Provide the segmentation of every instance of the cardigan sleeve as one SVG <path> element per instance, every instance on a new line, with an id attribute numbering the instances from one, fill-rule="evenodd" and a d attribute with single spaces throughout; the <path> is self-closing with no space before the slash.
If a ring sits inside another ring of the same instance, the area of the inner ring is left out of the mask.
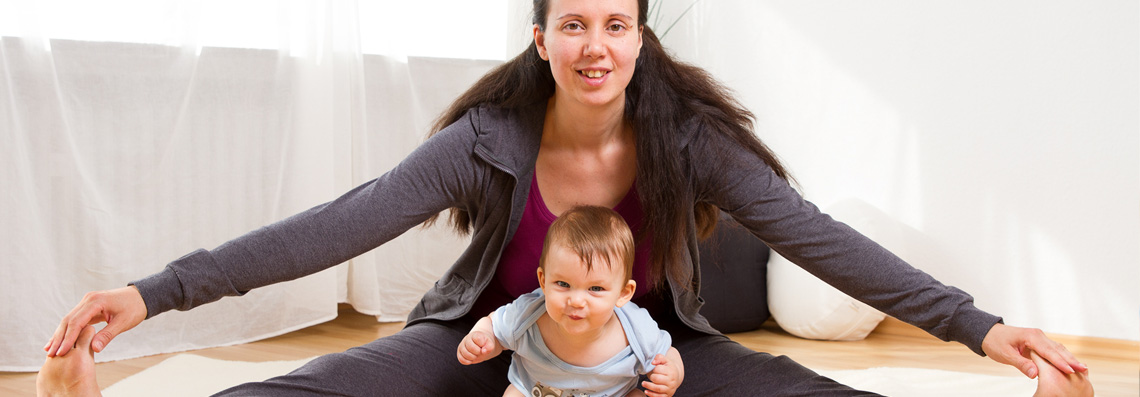
<path id="1" fill-rule="evenodd" d="M 1002 319 L 975 307 L 972 297 L 960 289 L 945 285 L 912 266 L 855 230 L 823 213 L 814 205 L 807 201 L 755 154 L 723 134 L 699 129 L 688 147 L 696 197 L 720 207 L 778 253 L 822 280 L 853 297 L 903 321 L 919 327 L 942 340 L 961 342 L 983 357 L 981 343 L 989 329 Z"/>
<path id="2" fill-rule="evenodd" d="M 312 274 L 348 260 L 383 244 L 445 209 L 454 206 L 464 206 L 478 190 L 472 186 L 479 181 L 480 168 L 473 159 L 478 118 L 470 111 L 467 116 L 427 140 L 390 171 L 349 191 L 338 198 L 231 240 L 212 250 L 199 249 L 170 263 L 161 272 L 130 283 L 138 288 L 146 305 L 148 318 L 172 309 L 185 310 L 229 296 L 242 295 L 255 288 Z"/>

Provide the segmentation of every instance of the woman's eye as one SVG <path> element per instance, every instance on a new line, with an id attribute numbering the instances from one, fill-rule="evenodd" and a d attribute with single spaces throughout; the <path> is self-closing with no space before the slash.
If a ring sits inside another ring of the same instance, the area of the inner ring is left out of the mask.
<path id="1" fill-rule="evenodd" d="M 620 32 L 624 30 L 625 30 L 625 26 L 621 24 L 613 24 L 608 27 L 608 29 L 612 32 Z"/>
<path id="2" fill-rule="evenodd" d="M 572 22 L 565 25 L 564 25 L 563 29 L 566 30 L 581 30 L 585 28 L 580 24 L 575 22 Z"/>
<path id="3" fill-rule="evenodd" d="M 563 281 L 556 281 L 555 284 L 556 285 L 563 288 L 568 288 L 570 285 L 567 283 Z"/>

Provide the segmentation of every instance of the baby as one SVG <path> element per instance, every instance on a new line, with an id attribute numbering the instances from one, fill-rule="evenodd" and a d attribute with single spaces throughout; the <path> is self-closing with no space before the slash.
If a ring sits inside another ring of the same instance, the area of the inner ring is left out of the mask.
<path id="1" fill-rule="evenodd" d="M 496 310 L 479 321 L 459 345 L 457 355 L 463 365 L 476 364 L 496 356 L 504 350 L 514 350 L 508 376 L 511 383 L 503 396 L 671 396 L 683 380 L 684 372 L 680 354 L 671 345 L 670 335 L 659 328 L 647 311 L 630 302 L 637 284 L 631 279 L 634 250 L 633 236 L 624 220 L 614 211 L 602 207 L 580 206 L 568 211 L 554 221 L 546 236 L 537 272 L 540 288 Z M 639 377 L 648 373 L 648 381 L 642 382 L 645 392 L 637 388 Z"/>

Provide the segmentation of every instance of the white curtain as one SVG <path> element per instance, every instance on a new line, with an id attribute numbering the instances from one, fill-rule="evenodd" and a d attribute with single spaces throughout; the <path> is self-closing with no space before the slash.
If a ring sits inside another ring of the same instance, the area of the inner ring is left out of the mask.
<path id="1" fill-rule="evenodd" d="M 114 288 L 161 270 L 166 263 L 199 247 L 211 249 L 233 237 L 314 206 L 385 172 L 421 142 L 432 119 L 448 102 L 487 70 L 500 62 L 417 57 L 413 54 L 375 55 L 362 53 L 359 8 L 355 2 L 307 0 L 284 2 L 155 1 L 57 7 L 53 3 L 8 1 L 0 4 L 0 77 L 0 286 L 0 371 L 37 370 L 44 360 L 41 348 L 65 314 L 89 291 Z M 247 342 L 333 319 L 337 302 L 345 301 L 384 320 L 402 320 L 426 289 L 456 257 L 464 242 L 440 227 L 414 231 L 347 264 L 301 279 L 256 290 L 241 298 L 230 298 L 186 312 L 167 312 L 118 337 L 96 360 L 102 361 Z M 103 36 L 58 38 L 50 29 L 75 19 L 95 19 L 106 25 Z M 228 25 L 253 33 L 247 37 L 217 37 L 218 26 Z M 398 14 L 368 24 L 409 18 Z"/>

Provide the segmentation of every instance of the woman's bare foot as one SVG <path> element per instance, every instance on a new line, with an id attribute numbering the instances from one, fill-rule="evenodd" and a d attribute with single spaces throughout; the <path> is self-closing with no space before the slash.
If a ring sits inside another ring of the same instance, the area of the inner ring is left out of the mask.
<path id="1" fill-rule="evenodd" d="M 100 390 L 96 382 L 94 359 L 90 344 L 96 332 L 93 326 L 88 325 L 83 330 L 76 341 L 75 348 L 66 355 L 47 358 L 37 377 L 36 383 L 38 396 L 101 396 Z"/>
<path id="2" fill-rule="evenodd" d="M 1064 374 L 1050 363 L 1031 351 L 1030 357 L 1038 369 L 1038 386 L 1034 395 L 1036 397 L 1069 396 L 1094 396 L 1093 388 L 1086 372 L 1076 372 L 1072 374 Z"/>

